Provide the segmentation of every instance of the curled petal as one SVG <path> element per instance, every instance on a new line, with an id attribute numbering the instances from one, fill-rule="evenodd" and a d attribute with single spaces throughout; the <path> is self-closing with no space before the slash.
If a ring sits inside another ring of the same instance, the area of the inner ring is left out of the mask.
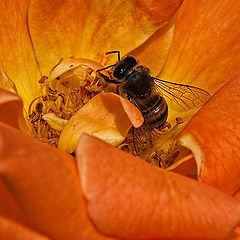
<path id="1" fill-rule="evenodd" d="M 75 166 L 74 160 L 70 155 L 63 153 L 24 134 L 6 126 L 0 125 L 0 175 L 4 182 L 10 193 L 16 200 L 27 219 L 33 228 L 38 230 L 53 239 L 63 240 L 96 239 L 108 239 L 98 233 L 89 220 L 85 212 L 85 206 L 80 185 Z"/>
<path id="2" fill-rule="evenodd" d="M 240 202 L 226 194 L 218 190 L 183 176 L 160 169 L 155 168 L 142 159 L 134 157 L 94 137 L 87 135 L 83 135 L 80 140 L 76 152 L 83 192 L 87 202 L 87 207 L 89 215 L 94 223 L 101 232 L 123 239 L 222 239 L 233 236 L 235 226 L 239 225 L 240 217 Z"/>
<path id="3" fill-rule="evenodd" d="M 47 76 L 52 66 L 56 64 L 61 57 L 65 58 L 70 56 L 81 57 L 95 60 L 104 64 L 109 64 L 117 60 L 115 55 L 106 59 L 105 52 L 116 50 L 121 50 L 121 54 L 124 55 L 137 47 L 147 40 L 158 28 L 170 21 L 175 14 L 180 5 L 183 0 L 151 1 L 133 0 L 125 2 L 120 0 L 102 1 L 95 0 L 87 1 L 82 1 L 76 0 L 72 1 L 66 0 L 57 1 L 39 0 L 35 0 L 30 2 L 29 15 L 29 27 L 34 47 L 42 72 Z"/>
<path id="4" fill-rule="evenodd" d="M 66 59 L 61 59 L 57 65 L 51 70 L 49 77 L 49 81 L 51 81 L 55 79 L 68 71 L 76 68 L 82 66 L 87 66 L 89 67 L 96 72 L 98 70 L 103 68 L 104 67 L 97 62 L 89 59 L 77 58 L 70 57 Z M 86 73 L 86 71 L 82 71 L 81 74 L 82 77 L 87 77 Z M 108 71 L 102 71 L 103 74 L 109 76 L 107 72 Z"/>
<path id="5" fill-rule="evenodd" d="M 177 14 L 174 39 L 165 65 L 163 71 L 160 75 L 160 78 L 180 83 L 185 83 L 198 86 L 208 91 L 212 94 L 230 79 L 239 73 L 240 57 L 240 19 L 239 14 L 240 2 L 233 0 L 225 0 L 221 1 L 215 0 L 210 1 L 206 0 L 185 0 L 179 10 Z"/>
<path id="6" fill-rule="evenodd" d="M 0 121 L 13 127 L 18 129 L 22 129 L 22 130 L 27 132 L 27 128 L 23 115 L 22 102 L 20 98 L 15 94 L 11 92 L 4 90 L 5 89 L 0 89 Z"/>
<path id="7" fill-rule="evenodd" d="M 144 120 L 140 111 L 131 103 L 126 99 L 122 98 L 122 97 L 113 93 L 100 93 L 93 98 L 78 111 L 69 121 L 66 125 L 61 133 L 59 140 L 58 149 L 71 153 L 75 151 L 78 141 L 80 137 L 83 133 L 88 133 L 92 135 L 96 136 L 109 143 L 116 146 L 120 144 L 126 137 L 128 132 L 132 125 L 136 127 L 140 127 Z"/>
<path id="8" fill-rule="evenodd" d="M 198 175 L 199 181 L 206 183 L 232 195 L 237 194 L 240 189 L 240 154 L 239 150 L 240 146 L 240 120 L 239 116 L 240 108 L 240 76 L 233 79 L 226 84 L 218 91 L 217 91 L 201 110 L 197 113 L 182 132 L 179 138 L 179 143 L 192 151 L 197 162 L 198 168 Z"/>
<path id="9" fill-rule="evenodd" d="M 40 79 L 40 75 L 33 50 L 32 45 L 29 34 L 27 23 L 27 15 L 29 0 L 24 0 L 20 2 L 10 1 L 1 1 L 0 4 L 1 13 L 0 16 L 0 61 L 0 65 L 3 70 L 7 75 L 15 84 L 18 91 L 19 96 L 23 99 L 24 105 L 27 107 L 33 98 L 37 96 L 39 92 L 39 89 L 37 81 Z"/>

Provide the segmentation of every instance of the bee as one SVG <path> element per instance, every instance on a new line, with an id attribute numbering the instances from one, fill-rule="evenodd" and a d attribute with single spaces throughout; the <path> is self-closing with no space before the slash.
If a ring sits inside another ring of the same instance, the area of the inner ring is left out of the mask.
<path id="1" fill-rule="evenodd" d="M 98 70 L 97 71 L 104 80 L 109 83 L 116 84 L 117 86 L 117 93 L 126 98 L 136 106 L 141 112 L 144 118 L 144 128 L 148 130 L 148 132 L 142 129 L 140 130 L 142 135 L 145 135 L 145 141 L 151 141 L 151 136 L 150 132 L 154 129 L 160 130 L 165 128 L 168 117 L 169 107 L 173 110 L 180 112 L 201 107 L 210 96 L 208 92 L 200 88 L 188 85 L 170 82 L 153 77 L 150 73 L 150 69 L 144 66 L 138 64 L 137 60 L 132 56 L 126 56 L 121 59 L 120 56 L 120 51 L 113 51 L 105 53 L 106 55 L 110 54 L 117 53 L 118 57 L 117 63 Z M 104 70 L 112 68 L 112 76 L 108 77 L 100 72 Z M 142 156 L 138 152 L 135 146 L 136 154 Z M 134 140 L 137 140 L 137 135 Z"/>

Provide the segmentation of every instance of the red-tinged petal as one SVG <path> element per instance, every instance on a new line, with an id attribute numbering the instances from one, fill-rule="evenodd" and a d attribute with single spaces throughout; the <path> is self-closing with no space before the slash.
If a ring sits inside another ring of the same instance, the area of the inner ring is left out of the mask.
<path id="1" fill-rule="evenodd" d="M 198 86 L 212 93 L 213 93 L 222 86 L 230 79 L 238 74 L 240 70 L 240 19 L 239 11 L 240 7 L 240 1 L 230 0 L 224 0 L 220 1 L 216 0 L 185 0 L 177 13 L 175 28 L 175 33 L 172 46 L 170 50 L 166 64 L 163 71 L 160 75 L 160 78 L 180 83 L 185 83 Z"/>
<path id="2" fill-rule="evenodd" d="M 24 240 L 49 240 L 51 239 L 46 236 L 43 236 L 43 235 L 25 227 L 19 224 L 8 219 L 4 218 L 0 216 L 0 239 L 5 240 Z"/>
<path id="3" fill-rule="evenodd" d="M 77 112 L 73 115 L 69 121 L 65 126 L 62 131 L 59 139 L 58 148 L 63 151 L 71 153 L 76 151 L 75 150 L 80 137 L 83 133 L 87 133 L 96 136 L 105 141 L 115 146 L 116 146 L 123 142 L 127 135 L 129 130 L 132 126 L 136 127 L 140 127 L 144 120 L 142 115 L 138 108 L 135 107 L 132 103 L 118 95 L 113 93 L 99 93 L 88 102 Z"/>
<path id="4" fill-rule="evenodd" d="M 29 10 L 29 27 L 36 55 L 43 73 L 48 74 L 53 65 L 57 63 L 61 57 L 66 58 L 70 56 L 81 57 L 95 60 L 104 64 L 117 60 L 115 55 L 106 60 L 105 55 L 106 51 L 121 50 L 121 54 L 124 55 L 137 47 L 147 40 L 158 28 L 170 21 L 181 4 L 182 0 L 152 1 L 144 1 L 140 0 L 123 2 L 119 0 L 103 1 L 91 0 L 85 1 L 73 0 L 75 1 L 63 0 L 59 1 L 35 0 L 31 2 Z"/>
<path id="5" fill-rule="evenodd" d="M 23 108 L 21 99 L 15 94 L 11 92 L 7 91 L 3 89 L 0 89 L 0 121 L 13 127 L 18 129 L 22 129 L 27 132 L 27 129 L 23 115 Z"/>
<path id="6" fill-rule="evenodd" d="M 224 239 L 233 235 L 235 226 L 239 225 L 240 219 L 240 202 L 226 194 L 206 185 L 180 175 L 163 170 L 155 168 L 142 159 L 134 157 L 94 137 L 87 135 L 81 137 L 78 145 L 77 156 L 83 192 L 87 202 L 87 207 L 89 215 L 96 226 L 101 232 L 124 239 Z"/>
<path id="7" fill-rule="evenodd" d="M 71 156 L 61 152 L 26 135 L 13 129 L 0 125 L 0 175 L 8 189 L 19 205 L 27 219 L 34 228 L 54 239 L 60 240 L 99 239 L 108 239 L 98 233 L 94 228 L 87 217 L 85 211 L 85 207 L 82 195 L 81 188 L 76 171 L 74 160 Z"/>
<path id="8" fill-rule="evenodd" d="M 17 1 L 10 1 L 2 0 L 0 3 L 1 14 L 0 15 L 0 60 L 0 65 L 3 70 L 7 75 L 15 84 L 17 88 L 18 93 L 23 100 L 26 107 L 28 106 L 32 99 L 38 95 L 39 91 L 38 85 L 37 81 L 40 79 L 40 75 L 33 50 L 31 41 L 29 35 L 27 23 L 27 15 L 29 0 Z"/>
<path id="9" fill-rule="evenodd" d="M 199 181 L 206 183 L 232 195 L 236 194 L 240 188 L 240 154 L 239 150 L 240 146 L 240 120 L 239 116 L 240 108 L 240 76 L 233 79 L 226 84 L 220 90 L 216 92 L 203 108 L 198 112 L 181 133 L 180 136 L 179 143 L 192 151 L 197 162 L 198 168 L 198 175 Z"/>

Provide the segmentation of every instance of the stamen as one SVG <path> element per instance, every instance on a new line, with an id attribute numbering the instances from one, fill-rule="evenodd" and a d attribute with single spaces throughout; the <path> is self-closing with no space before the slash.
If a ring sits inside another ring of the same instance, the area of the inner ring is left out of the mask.
<path id="1" fill-rule="evenodd" d="M 28 114 L 28 120 L 29 126 L 32 136 L 40 140 L 53 146 L 57 146 L 60 133 L 67 122 L 83 105 L 100 92 L 107 91 L 109 85 L 102 81 L 99 76 L 91 67 L 79 64 L 76 64 L 75 59 L 68 59 L 65 64 L 64 60 L 61 60 L 52 70 L 49 77 L 47 76 L 42 76 L 38 82 L 40 85 L 41 91 L 41 95 L 32 101 L 29 107 Z M 72 60 L 75 63 L 68 63 Z"/>

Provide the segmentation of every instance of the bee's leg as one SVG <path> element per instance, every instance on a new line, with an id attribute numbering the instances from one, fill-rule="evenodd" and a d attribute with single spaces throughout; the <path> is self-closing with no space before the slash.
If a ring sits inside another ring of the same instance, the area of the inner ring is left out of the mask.
<path id="1" fill-rule="evenodd" d="M 113 79 L 111 79 L 107 76 L 99 72 L 104 69 L 100 69 L 102 70 L 97 70 L 97 71 L 102 78 L 104 78 L 105 81 L 109 83 L 118 84 L 119 84 L 119 82 Z"/>
<path id="2" fill-rule="evenodd" d="M 133 151 L 133 153 L 134 155 L 139 156 L 140 156 L 140 155 L 137 148 L 136 143 L 136 139 L 135 141 L 136 135 L 135 137 L 134 127 L 131 128 L 132 132 L 133 146 L 134 153 Z"/>
<path id="3" fill-rule="evenodd" d="M 110 65 L 104 68 L 100 69 L 99 69 L 95 72 L 99 72 L 105 70 L 114 66 L 115 66 L 115 64 L 111 64 L 113 65 Z"/>

